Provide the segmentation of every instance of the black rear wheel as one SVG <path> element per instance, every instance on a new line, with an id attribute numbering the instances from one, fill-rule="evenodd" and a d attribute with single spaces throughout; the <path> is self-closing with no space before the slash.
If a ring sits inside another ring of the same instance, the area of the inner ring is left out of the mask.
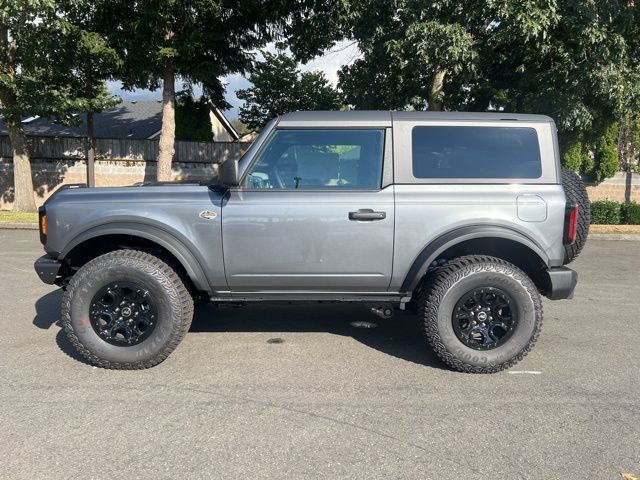
<path id="1" fill-rule="evenodd" d="M 419 312 L 422 316 L 427 340 L 437 355 L 447 364 L 456 370 L 472 373 L 494 373 L 513 366 L 529 352 L 538 337 L 542 322 L 542 308 L 540 296 L 535 286 L 528 276 L 515 266 L 501 259 L 487 256 L 465 256 L 450 260 L 426 280 L 427 284 L 419 296 Z"/>

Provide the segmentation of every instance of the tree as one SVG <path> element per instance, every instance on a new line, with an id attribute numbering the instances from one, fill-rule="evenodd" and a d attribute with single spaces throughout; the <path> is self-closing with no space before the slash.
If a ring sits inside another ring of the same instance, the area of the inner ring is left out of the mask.
<path id="1" fill-rule="evenodd" d="M 289 112 L 307 110 L 335 110 L 341 107 L 340 97 L 336 89 L 331 85 L 322 72 L 300 72 L 295 61 L 282 52 L 275 54 L 267 52 L 261 52 L 265 60 L 256 62 L 249 79 L 254 86 L 236 91 L 236 96 L 245 102 L 240 109 L 239 119 L 251 130 L 260 130 L 274 117 Z"/>
<path id="2" fill-rule="evenodd" d="M 462 86 L 470 83 L 478 69 L 480 39 L 486 35 L 487 20 L 483 14 L 486 2 L 459 2 L 451 0 L 432 1 L 422 0 L 400 0 L 393 2 L 378 2 L 374 0 L 346 0 L 342 2 L 327 2 L 324 8 L 317 8 L 314 15 L 293 23 L 290 29 L 293 51 L 300 60 L 307 60 L 341 39 L 354 40 L 362 53 L 362 57 L 339 71 L 339 85 L 348 103 L 358 109 L 424 109 L 439 110 L 452 107 L 445 94 L 447 90 L 460 90 Z"/>
<path id="3" fill-rule="evenodd" d="M 240 119 L 236 118 L 230 120 L 230 123 L 233 127 L 238 133 L 241 137 L 249 133 L 251 133 L 246 124 L 243 123 Z"/>
<path id="4" fill-rule="evenodd" d="M 540 11 L 541 15 L 528 14 L 529 10 L 538 11 L 534 5 L 498 9 L 502 23 L 488 41 L 483 57 L 483 73 L 480 85 L 486 92 L 490 102 L 507 110 L 544 113 L 554 117 L 562 134 L 570 136 L 583 132 L 590 138 L 596 137 L 627 112 L 637 110 L 640 93 L 637 24 L 639 10 L 636 2 L 619 1 L 599 2 L 577 0 L 569 2 L 548 1 Z M 530 27 L 526 19 L 534 15 Z"/>
<path id="5" fill-rule="evenodd" d="M 287 24 L 292 12 L 303 8 L 310 0 L 145 0 L 134 2 L 126 0 L 110 1 L 109 15 L 113 23 L 112 45 L 121 51 L 125 59 L 123 81 L 125 88 L 144 88 L 157 89 L 162 83 L 163 101 L 162 128 L 159 143 L 158 170 L 157 175 L 159 180 L 169 180 L 171 176 L 171 163 L 174 151 L 175 133 L 175 81 L 178 76 L 189 84 L 201 83 L 205 97 L 222 109 L 227 106 L 223 96 L 225 89 L 219 79 L 227 74 L 247 71 L 252 61 L 252 51 L 263 46 L 277 36 Z"/>
<path id="6" fill-rule="evenodd" d="M 120 102 L 119 98 L 111 96 L 105 86 L 105 81 L 115 77 L 122 65 L 122 60 L 117 51 L 108 45 L 104 33 L 111 28 L 110 20 L 104 17 L 102 5 L 105 2 L 81 0 L 58 0 L 57 5 L 58 17 L 64 33 L 59 40 L 65 44 L 66 55 L 57 63 L 57 70 L 62 72 L 63 78 L 72 75 L 72 91 L 78 98 L 83 99 L 82 112 L 86 113 L 86 143 L 85 147 L 87 167 L 87 184 L 91 187 L 95 186 L 94 162 L 96 154 L 96 144 L 94 136 L 94 114 L 113 106 Z"/>
<path id="7" fill-rule="evenodd" d="M 300 60 L 306 60 L 341 39 L 350 39 L 357 42 L 363 57 L 341 70 L 339 85 L 349 103 L 358 108 L 394 108 L 476 110 L 490 109 L 549 114 L 555 118 L 562 133 L 575 136 L 579 131 L 594 136 L 626 112 L 637 110 L 640 91 L 638 54 L 640 3 L 633 1 L 596 2 L 589 0 L 526 2 L 486 0 L 472 2 L 417 0 L 399 0 L 392 2 L 378 2 L 374 0 L 347 0 L 332 2 L 327 0 L 323 8 L 317 8 L 312 15 L 299 19 L 291 25 L 292 50 Z"/>
<path id="8" fill-rule="evenodd" d="M 204 97 L 198 100 L 194 100 L 192 92 L 188 90 L 179 93 L 177 97 L 176 108 L 176 126 L 175 135 L 177 140 L 200 141 L 214 141 L 210 115 L 210 108 L 209 103 Z"/>
<path id="9" fill-rule="evenodd" d="M 69 67 L 78 45 L 72 40 L 73 34 L 68 23 L 57 11 L 53 0 L 23 0 L 14 2 L 3 2 L 0 8 L 0 112 L 7 127 L 12 148 L 14 171 L 14 211 L 35 211 L 35 202 L 28 141 L 21 120 L 29 116 L 53 116 L 65 123 L 73 122 L 73 114 L 95 106 L 80 90 L 77 73 Z"/>
<path id="10" fill-rule="evenodd" d="M 12 149 L 14 172 L 14 211 L 35 211 L 35 203 L 28 145 L 22 124 L 23 115 L 27 112 L 33 113 L 46 110 L 43 100 L 43 90 L 47 85 L 46 79 L 29 62 L 30 54 L 36 46 L 35 39 L 41 29 L 36 20 L 39 14 L 51 15 L 53 8 L 52 2 L 35 0 L 30 2 L 3 3 L 0 13 L 0 112 L 7 127 Z"/>

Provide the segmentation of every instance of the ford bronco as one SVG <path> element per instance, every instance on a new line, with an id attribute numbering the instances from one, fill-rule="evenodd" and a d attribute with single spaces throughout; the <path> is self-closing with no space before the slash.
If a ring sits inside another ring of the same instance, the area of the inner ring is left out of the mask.
<path id="1" fill-rule="evenodd" d="M 209 184 L 159 184 L 109 188 L 62 187 L 40 209 L 40 236 L 46 252 L 34 265 L 42 281 L 63 287 L 62 324 L 72 344 L 92 364 L 106 368 L 135 369 L 151 367 L 166 359 L 189 330 L 196 300 L 238 304 L 254 301 L 329 301 L 362 302 L 383 317 L 391 317 L 395 308 L 416 310 L 431 348 L 448 366 L 464 372 L 491 373 L 510 367 L 523 358 L 537 340 L 542 322 L 541 294 L 552 300 L 571 298 L 577 282 L 576 272 L 564 266 L 576 257 L 585 243 L 590 213 L 585 188 L 577 175 L 561 170 L 555 124 L 546 116 L 497 113 L 353 112 L 294 112 L 272 120 L 240 160 L 230 160 L 221 165 L 219 178 Z"/>

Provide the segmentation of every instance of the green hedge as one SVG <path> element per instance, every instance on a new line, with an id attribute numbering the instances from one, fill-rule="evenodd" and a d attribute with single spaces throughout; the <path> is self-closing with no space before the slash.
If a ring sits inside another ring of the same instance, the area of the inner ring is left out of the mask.
<path id="1" fill-rule="evenodd" d="M 621 224 L 636 225 L 640 225 L 640 204 L 633 202 L 627 202 L 623 203 L 606 200 L 591 202 L 591 224 L 601 224 L 616 225 Z"/>
<path id="2" fill-rule="evenodd" d="M 640 204 L 633 202 L 629 202 L 621 204 L 620 218 L 621 216 L 621 223 L 631 225 L 640 225 Z"/>
<path id="3" fill-rule="evenodd" d="M 620 224 L 621 218 L 620 211 L 621 213 L 621 204 L 615 201 L 604 200 L 598 201 L 591 202 L 591 224 L 601 224 L 616 225 Z"/>

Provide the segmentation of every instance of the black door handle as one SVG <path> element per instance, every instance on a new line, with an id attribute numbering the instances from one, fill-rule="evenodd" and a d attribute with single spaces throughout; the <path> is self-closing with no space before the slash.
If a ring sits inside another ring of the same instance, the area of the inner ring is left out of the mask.
<path id="1" fill-rule="evenodd" d="M 360 209 L 356 211 L 349 212 L 349 220 L 365 220 L 370 221 L 377 220 L 381 220 L 386 218 L 386 212 L 380 211 L 375 211 L 372 209 Z"/>

